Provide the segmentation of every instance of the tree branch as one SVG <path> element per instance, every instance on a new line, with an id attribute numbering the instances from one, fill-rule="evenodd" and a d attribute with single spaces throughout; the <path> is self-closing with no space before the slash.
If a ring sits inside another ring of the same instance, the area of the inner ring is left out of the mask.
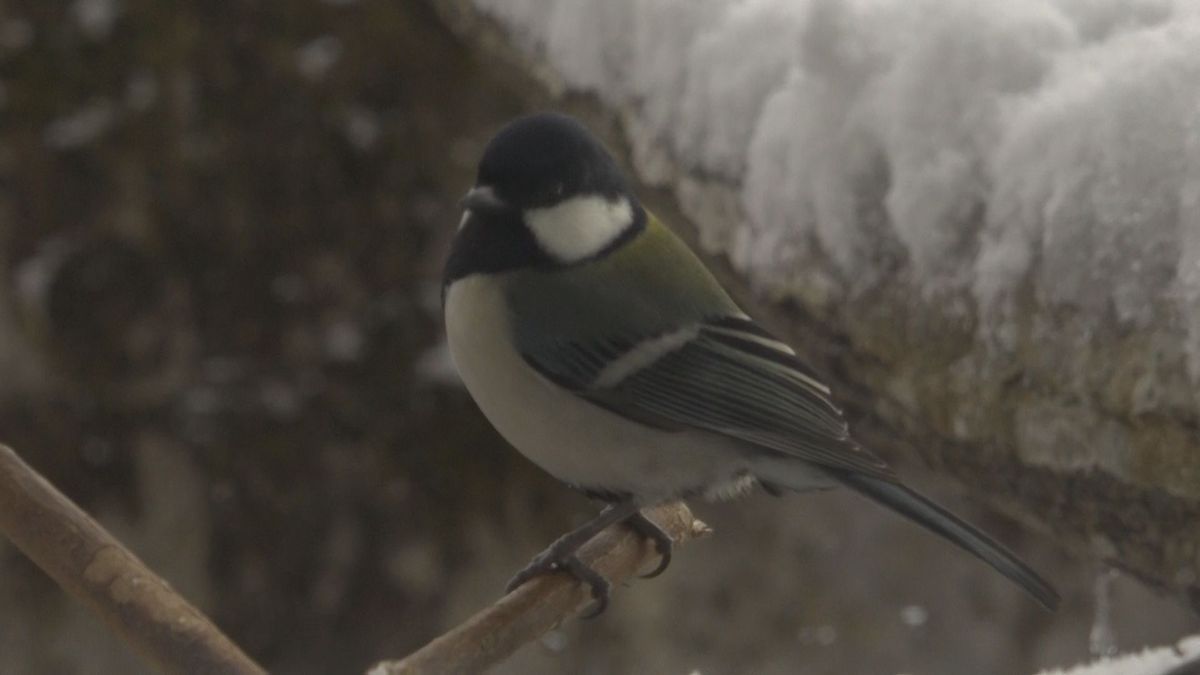
<path id="1" fill-rule="evenodd" d="M 195 674 L 201 673 L 264 674 L 264 670 L 226 637 L 208 618 L 179 595 L 93 519 L 49 483 L 8 447 L 0 444 L 0 531 L 71 595 L 85 603 L 129 645 L 164 672 Z"/>
<path id="2" fill-rule="evenodd" d="M 590 595 L 581 583 L 564 573 L 537 577 L 401 661 L 381 662 L 369 670 L 369 675 L 408 675 L 479 672 L 501 661 L 526 644 L 582 610 L 590 604 Z M 605 530 L 580 548 L 579 559 L 607 578 L 615 588 L 658 557 L 654 546 L 621 524 Z M 645 515 L 656 523 L 678 544 L 706 535 L 711 531 L 704 523 L 696 519 L 684 503 L 676 502 L 645 510 Z"/>

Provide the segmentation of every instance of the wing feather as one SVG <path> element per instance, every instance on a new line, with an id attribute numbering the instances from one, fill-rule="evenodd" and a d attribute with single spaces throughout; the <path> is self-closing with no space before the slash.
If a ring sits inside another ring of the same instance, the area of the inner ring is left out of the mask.
<path id="1" fill-rule="evenodd" d="M 895 477 L 883 461 L 852 441 L 842 413 L 829 398 L 828 389 L 781 343 L 764 353 L 761 341 L 728 339 L 731 328 L 705 321 L 691 339 L 609 386 L 596 386 L 595 377 L 613 351 L 576 343 L 567 350 L 590 367 L 578 371 L 584 378 L 563 380 L 561 367 L 551 369 L 547 359 L 526 355 L 527 360 L 542 373 L 560 372 L 555 381 L 596 404 L 637 421 L 666 429 L 693 428 L 717 433 L 830 468 L 852 471 L 887 480 Z M 754 335 L 763 336 L 762 329 L 754 325 Z"/>

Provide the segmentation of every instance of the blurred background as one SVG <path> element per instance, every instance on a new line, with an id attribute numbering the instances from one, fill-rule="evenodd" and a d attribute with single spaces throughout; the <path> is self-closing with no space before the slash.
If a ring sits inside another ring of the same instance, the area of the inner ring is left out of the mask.
<path id="1" fill-rule="evenodd" d="M 426 4 L 413 0 L 171 2 L 146 0 L 6 1 L 0 9 L 0 440 L 9 444 L 203 609 L 256 659 L 280 673 L 355 672 L 382 658 L 401 657 L 498 597 L 507 578 L 554 537 L 598 508 L 536 470 L 500 440 L 459 387 L 441 347 L 440 267 L 481 147 L 500 124 L 542 100 L 457 42 Z M 1019 550 L 1060 587 L 1066 601 L 1059 614 L 1046 614 L 982 565 L 858 498 L 841 494 L 773 499 L 759 493 L 735 504 L 694 505 L 716 534 L 683 550 L 665 576 L 618 590 L 608 613 L 593 621 L 571 623 L 497 669 L 505 673 L 1024 673 L 1081 660 L 1098 651 L 1172 642 L 1198 625 L 1184 606 L 1058 550 L 1052 542 L 956 500 L 953 490 L 910 463 L 900 465 L 907 476 Z M 12 547 L 0 540 L 0 673 L 144 673 L 126 649 Z"/>

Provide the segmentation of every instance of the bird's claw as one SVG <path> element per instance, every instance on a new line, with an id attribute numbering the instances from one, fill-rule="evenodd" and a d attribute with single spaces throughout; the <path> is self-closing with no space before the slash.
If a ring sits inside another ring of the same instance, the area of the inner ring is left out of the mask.
<path id="1" fill-rule="evenodd" d="M 580 617 L 586 619 L 595 618 L 604 612 L 608 604 L 610 584 L 603 576 L 583 563 L 577 556 L 570 554 L 558 559 L 540 555 L 511 579 L 506 587 L 506 593 L 510 593 L 537 576 L 557 571 L 566 572 L 589 587 L 596 606 Z"/>
<path id="2" fill-rule="evenodd" d="M 591 594 L 595 604 L 593 608 L 580 617 L 584 619 L 593 619 L 602 614 L 607 609 L 610 587 L 609 581 L 597 572 L 584 564 L 576 556 L 571 556 L 562 562 L 560 568 L 565 570 L 590 587 Z"/>
<path id="3" fill-rule="evenodd" d="M 658 565 L 651 571 L 640 576 L 646 579 L 657 577 L 665 571 L 671 563 L 673 542 L 670 536 L 651 520 L 644 516 L 641 512 L 637 512 L 626 521 L 639 535 L 652 541 L 660 557 Z"/>
<path id="4" fill-rule="evenodd" d="M 607 607 L 611 584 L 600 574 L 581 561 L 575 554 L 583 543 L 610 525 L 620 522 L 627 522 L 637 534 L 654 542 L 660 557 L 659 565 L 643 577 L 648 578 L 661 574 L 671 563 L 672 539 L 658 525 L 641 514 L 632 500 L 608 506 L 593 520 L 559 538 L 512 578 L 506 587 L 506 593 L 510 593 L 537 576 L 558 571 L 566 572 L 589 586 L 595 605 L 583 618 L 593 618 L 601 614 Z"/>

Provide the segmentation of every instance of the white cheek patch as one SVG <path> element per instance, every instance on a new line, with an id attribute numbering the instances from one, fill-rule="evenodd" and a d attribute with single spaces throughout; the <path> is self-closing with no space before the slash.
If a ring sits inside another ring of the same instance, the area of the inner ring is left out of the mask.
<path id="1" fill-rule="evenodd" d="M 585 259 L 598 253 L 614 241 L 632 224 L 634 219 L 632 207 L 628 199 L 621 197 L 611 201 L 596 195 L 570 198 L 554 206 L 524 211 L 524 220 L 543 251 L 561 263 L 570 263 Z"/>

